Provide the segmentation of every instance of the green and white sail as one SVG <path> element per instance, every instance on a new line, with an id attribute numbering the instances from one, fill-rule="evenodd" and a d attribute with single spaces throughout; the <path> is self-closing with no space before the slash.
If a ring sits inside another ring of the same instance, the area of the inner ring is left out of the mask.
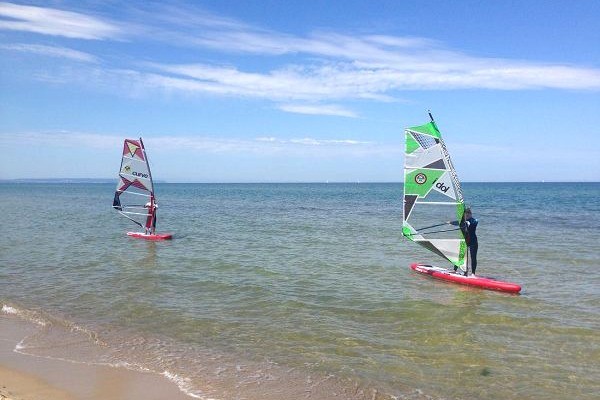
<path id="1" fill-rule="evenodd" d="M 454 266 L 466 270 L 466 243 L 463 233 L 457 225 L 448 224 L 449 220 L 462 222 L 465 208 L 461 186 L 441 134 L 432 118 L 431 122 L 424 125 L 412 127 L 405 130 L 404 200 L 403 215 L 403 235 L 408 238 L 451 262 Z"/>

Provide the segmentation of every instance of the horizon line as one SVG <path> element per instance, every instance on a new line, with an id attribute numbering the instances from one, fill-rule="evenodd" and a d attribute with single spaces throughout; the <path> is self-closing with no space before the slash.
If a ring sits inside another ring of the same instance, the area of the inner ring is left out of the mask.
<path id="1" fill-rule="evenodd" d="M 364 183 L 383 184 L 391 183 L 396 184 L 403 184 L 405 181 L 384 181 L 366 180 L 331 181 L 327 180 L 321 181 L 230 181 L 170 181 L 158 179 L 153 183 L 162 184 L 342 184 L 360 184 Z M 6 179 L 0 178 L 0 183 L 63 183 L 102 184 L 115 183 L 117 180 L 113 178 L 14 178 Z M 600 180 L 567 181 L 559 180 L 535 180 L 513 181 L 481 181 L 463 181 L 460 183 L 600 183 Z"/>

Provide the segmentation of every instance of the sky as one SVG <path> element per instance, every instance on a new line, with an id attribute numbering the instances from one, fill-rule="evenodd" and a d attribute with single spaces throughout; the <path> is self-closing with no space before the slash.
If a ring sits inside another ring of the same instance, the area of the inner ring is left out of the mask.
<path id="1" fill-rule="evenodd" d="M 47 1 L 0 2 L 0 179 L 117 178 L 123 139 L 143 137 L 155 179 L 171 182 L 398 182 L 403 178 L 404 128 L 428 122 L 430 109 L 443 135 L 461 181 L 600 181 L 600 151 L 596 140 L 600 135 L 600 0 L 558 1 L 317 0 L 205 1 Z"/>

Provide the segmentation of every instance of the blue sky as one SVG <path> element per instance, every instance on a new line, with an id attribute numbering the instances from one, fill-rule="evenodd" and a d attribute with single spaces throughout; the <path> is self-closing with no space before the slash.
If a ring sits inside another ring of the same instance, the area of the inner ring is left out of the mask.
<path id="1" fill-rule="evenodd" d="M 27 178 L 116 178 L 123 139 L 143 136 L 155 178 L 175 182 L 401 181 L 403 160 L 403 128 L 428 122 L 427 109 L 431 109 L 446 140 L 460 178 L 465 181 L 600 181 L 600 154 L 596 138 L 600 136 L 600 1 L 227 1 L 184 2 L 54 1 L 0 2 L 0 179 Z"/>

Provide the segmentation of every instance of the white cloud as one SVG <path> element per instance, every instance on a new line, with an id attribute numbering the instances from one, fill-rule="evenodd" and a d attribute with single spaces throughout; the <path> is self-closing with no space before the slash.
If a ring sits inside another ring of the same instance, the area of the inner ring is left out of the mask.
<path id="1" fill-rule="evenodd" d="M 145 137 L 144 142 L 151 153 L 178 152 L 219 153 L 236 154 L 243 153 L 283 155 L 326 156 L 331 155 L 362 156 L 376 154 L 401 154 L 403 150 L 401 144 L 388 144 L 350 139 L 319 139 L 308 137 L 286 139 L 274 137 L 260 137 L 253 139 L 225 138 L 205 136 L 164 136 Z M 0 134 L 0 148 L 20 147 L 25 145 L 30 146 L 44 146 L 47 150 L 54 148 L 99 149 L 119 152 L 125 137 L 112 134 L 100 134 L 60 131 L 58 132 L 35 132 L 4 134 Z"/>
<path id="2" fill-rule="evenodd" d="M 23 43 L 19 44 L 0 45 L 0 48 L 3 49 L 15 51 L 32 53 L 46 56 L 70 59 L 77 61 L 94 63 L 98 61 L 96 57 L 88 53 L 75 50 L 63 47 L 29 44 Z"/>
<path id="3" fill-rule="evenodd" d="M 292 139 L 282 142 L 289 143 L 298 144 L 312 146 L 334 145 L 335 146 L 339 145 L 342 146 L 365 145 L 373 145 L 377 143 L 365 141 L 359 141 L 347 139 L 331 139 L 321 140 L 307 137 L 299 139 Z"/>
<path id="4" fill-rule="evenodd" d="M 340 145 L 344 146 L 349 145 L 377 145 L 377 143 L 368 141 L 360 141 L 349 139 L 318 139 L 307 137 L 302 138 L 282 139 L 274 137 L 259 137 L 254 140 L 261 142 L 265 142 L 283 144 L 295 144 L 309 146 L 336 145 Z"/>
<path id="5" fill-rule="evenodd" d="M 59 36 L 82 39 L 113 39 L 118 37 L 122 33 L 120 28 L 114 24 L 95 17 L 75 12 L 61 10 L 52 8 L 20 5 L 4 2 L 0 2 L 0 24 L 0 29 L 32 32 L 47 35 Z"/>
<path id="6" fill-rule="evenodd" d="M 218 95 L 261 98 L 277 101 L 300 100 L 310 102 L 305 104 L 284 104 L 277 107 L 287 112 L 358 117 L 355 113 L 341 106 L 319 103 L 325 100 L 365 99 L 379 101 L 394 101 L 393 95 L 405 90 L 441 90 L 464 89 L 515 90 L 550 88 L 559 89 L 600 90 L 600 70 L 548 65 L 536 65 L 501 61 L 465 60 L 464 65 L 457 65 L 455 60 L 443 70 L 441 61 L 430 68 L 422 63 L 400 65 L 393 67 L 360 63 L 339 62 L 308 66 L 288 66 L 266 72 L 245 72 L 229 66 L 217 66 L 201 64 L 167 65 L 154 63 L 150 66 L 161 72 L 140 74 L 140 83 L 152 87 Z"/>
<path id="7" fill-rule="evenodd" d="M 93 148 L 100 149 L 119 148 L 123 142 L 123 138 L 116 135 L 104 135 L 87 133 L 64 131 L 55 131 L 51 132 L 36 132 L 10 133 L 0 134 L 0 146 L 8 147 L 13 146 L 32 145 L 58 147 Z"/>
<path id="8" fill-rule="evenodd" d="M 600 69 L 556 63 L 548 63 L 474 56 L 446 48 L 440 42 L 425 38 L 382 35 L 351 35 L 328 31 L 317 31 L 304 36 L 283 33 L 249 25 L 233 19 L 229 19 L 192 9 L 184 10 L 188 18 L 181 18 L 182 11 L 169 8 L 161 16 L 162 20 L 168 20 L 170 25 L 162 27 L 157 37 L 164 36 L 172 41 L 175 36 L 179 45 L 209 48 L 221 52 L 234 52 L 269 57 L 285 55 L 321 57 L 317 60 L 307 59 L 300 65 L 290 65 L 259 74 L 252 74 L 265 82 L 280 81 L 279 74 L 291 70 L 308 86 L 307 91 L 317 94 L 320 87 L 333 87 L 341 98 L 348 93 L 347 85 L 356 86 L 349 96 L 354 98 L 356 93 L 370 94 L 379 100 L 379 96 L 389 99 L 390 92 L 396 90 L 458 89 L 473 88 L 511 90 L 546 88 L 561 89 L 600 90 Z M 192 76 L 193 65 L 163 66 L 171 72 Z M 230 67 L 213 67 L 224 71 L 228 68 L 240 74 L 247 74 Z M 198 26 L 183 22 L 192 19 Z M 266 91 L 277 89 L 267 86 Z M 180 28 L 185 23 L 184 34 Z M 199 79 L 214 79 L 206 76 Z"/>
<path id="9" fill-rule="evenodd" d="M 203 64 L 168 65 L 162 64 L 152 64 L 153 67 L 165 73 L 174 75 L 178 78 L 162 75 L 155 75 L 147 82 L 170 87 L 226 95 L 266 98 L 274 100 L 289 99 L 296 99 L 311 100 L 327 98 L 361 97 L 365 96 L 370 97 L 370 90 L 366 90 L 330 79 L 329 70 L 321 68 L 317 69 L 292 66 L 274 70 L 264 73 L 254 73 L 244 72 L 232 67 L 214 66 Z"/>
<path id="10" fill-rule="evenodd" d="M 328 104 L 313 105 L 299 104 L 283 104 L 278 107 L 280 110 L 292 113 L 296 113 L 314 115 L 323 115 L 338 116 L 354 118 L 358 118 L 358 115 L 354 112 L 343 107 L 338 105 Z"/>
<path id="11" fill-rule="evenodd" d="M 169 41 L 169 45 L 202 47 L 224 53 L 235 52 L 268 59 L 270 67 L 247 72 L 236 66 L 203 63 L 181 64 L 160 62 L 129 64 L 126 57 L 119 59 L 121 65 L 110 68 L 66 68 L 62 70 L 38 72 L 32 75 L 48 81 L 92 85 L 134 95 L 145 94 L 149 89 L 225 96 L 266 99 L 278 103 L 276 107 L 285 112 L 339 116 L 355 118 L 357 114 L 341 105 L 326 103 L 357 99 L 379 101 L 393 101 L 403 90 L 445 90 L 468 89 L 510 90 L 543 89 L 600 90 L 600 69 L 558 64 L 473 56 L 445 48 L 440 42 L 424 38 L 383 35 L 353 35 L 322 31 L 301 35 L 293 35 L 252 26 L 237 20 L 215 15 L 193 8 L 154 5 L 145 11 L 138 11 L 137 18 L 146 21 L 144 27 L 123 21 L 118 26 L 95 17 L 79 13 L 47 8 L 0 3 L 0 16 L 18 20 L 0 19 L 0 29 L 19 29 L 47 34 L 90 39 L 112 39 L 127 34 L 131 40 Z M 63 48 L 35 45 L 21 45 L 21 50 L 82 61 L 94 59 L 92 55 Z M 294 55 L 294 64 L 289 63 L 290 58 L 278 57 L 287 54 Z M 132 18 L 132 14 L 124 14 L 123 18 Z"/>

